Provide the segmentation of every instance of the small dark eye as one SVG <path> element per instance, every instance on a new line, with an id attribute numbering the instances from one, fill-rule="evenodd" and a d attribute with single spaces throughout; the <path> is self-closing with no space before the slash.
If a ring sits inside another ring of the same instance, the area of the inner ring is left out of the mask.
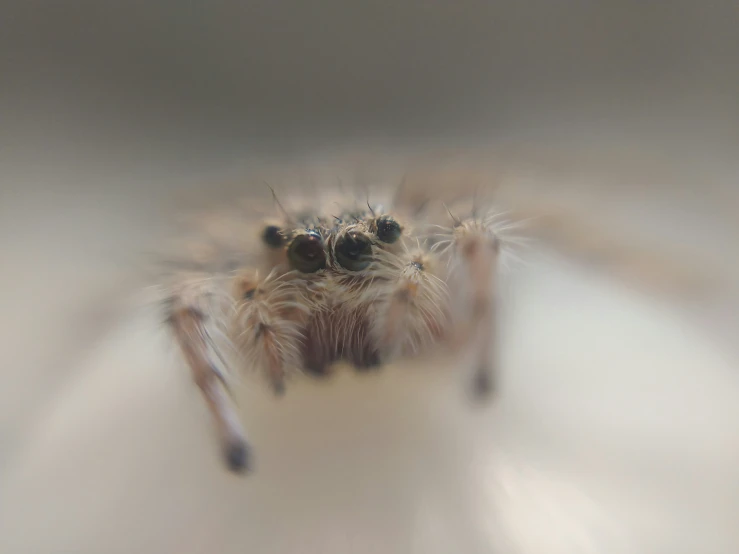
<path id="1" fill-rule="evenodd" d="M 273 248 L 277 248 L 283 246 L 286 240 L 284 235 L 279 227 L 272 225 L 268 225 L 264 230 L 262 236 L 263 241 L 269 246 Z"/>
<path id="2" fill-rule="evenodd" d="M 298 235 L 292 240 L 288 248 L 288 259 L 292 268 L 303 273 L 313 273 L 325 268 L 326 260 L 322 239 L 318 233 L 312 231 L 307 233 Z"/>
<path id="3" fill-rule="evenodd" d="M 368 267 L 371 261 L 371 255 L 372 253 L 371 244 L 368 238 L 358 233 L 348 233 L 341 238 L 337 243 L 335 249 L 336 259 L 341 266 L 350 271 L 360 271 Z"/>
<path id="4" fill-rule="evenodd" d="M 392 218 L 388 216 L 382 216 L 377 221 L 377 235 L 380 241 L 389 244 L 396 242 L 399 238 L 401 234 L 401 229 L 399 224 Z"/>

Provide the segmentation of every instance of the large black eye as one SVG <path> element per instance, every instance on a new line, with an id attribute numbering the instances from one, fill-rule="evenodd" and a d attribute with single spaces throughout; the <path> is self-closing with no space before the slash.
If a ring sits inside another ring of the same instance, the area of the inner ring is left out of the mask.
<path id="1" fill-rule="evenodd" d="M 341 266 L 351 271 L 360 271 L 368 267 L 371 261 L 371 257 L 372 251 L 369 239 L 358 233 L 350 232 L 343 236 L 337 243 L 335 249 L 336 259 Z"/>
<path id="2" fill-rule="evenodd" d="M 401 234 L 401 229 L 399 224 L 392 217 L 386 216 L 382 216 L 377 221 L 377 235 L 380 241 L 389 244 L 396 242 L 399 238 Z"/>
<path id="3" fill-rule="evenodd" d="M 311 231 L 308 233 L 297 235 L 291 242 L 288 248 L 288 259 L 293 269 L 297 270 L 303 273 L 313 273 L 321 269 L 325 268 L 326 260 L 322 239 L 318 233 Z"/>
<path id="4" fill-rule="evenodd" d="M 272 225 L 268 225 L 264 230 L 262 236 L 263 241 L 269 246 L 273 248 L 277 248 L 283 246 L 286 240 L 286 238 L 282 231 L 279 227 Z"/>

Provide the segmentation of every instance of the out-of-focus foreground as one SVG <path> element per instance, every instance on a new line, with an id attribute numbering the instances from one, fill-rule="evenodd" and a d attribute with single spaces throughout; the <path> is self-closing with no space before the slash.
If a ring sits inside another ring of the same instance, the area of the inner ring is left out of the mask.
<path id="1" fill-rule="evenodd" d="M 2 32 L 0 242 L 3 251 L 0 416 L 0 552 L 14 553 L 220 552 L 617 553 L 733 554 L 739 550 L 739 367 L 739 263 L 734 255 L 739 243 L 739 93 L 737 13 L 732 3 L 530 3 L 516 8 L 465 1 L 438 5 L 376 2 L 363 7 L 327 2 L 240 7 L 219 1 L 197 8 L 168 2 L 111 4 L 79 2 L 57 8 L 32 2 L 6 10 Z M 503 382 L 500 397 L 488 407 L 469 406 L 458 367 L 390 367 L 380 375 L 342 375 L 329 383 L 300 383 L 278 402 L 256 388 L 239 391 L 239 404 L 257 454 L 257 471 L 244 479 L 225 473 L 217 456 L 205 407 L 175 351 L 168 345 L 155 317 L 130 300 L 141 283 L 138 256 L 161 238 L 165 221 L 194 193 L 219 202 L 250 194 L 242 177 L 300 159 L 318 163 L 341 159 L 391 172 L 412 159 L 444 193 L 480 180 L 494 188 L 500 206 L 525 219 L 539 242 L 528 263 L 507 276 L 502 287 Z"/>

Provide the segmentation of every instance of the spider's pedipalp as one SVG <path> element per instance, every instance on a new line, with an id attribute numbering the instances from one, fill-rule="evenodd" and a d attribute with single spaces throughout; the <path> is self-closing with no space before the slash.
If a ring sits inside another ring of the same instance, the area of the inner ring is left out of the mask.
<path id="1" fill-rule="evenodd" d="M 371 331 L 373 339 L 378 345 L 384 359 L 389 359 L 400 356 L 412 356 L 444 338 L 448 330 L 449 320 L 448 295 L 446 285 L 435 273 L 436 260 L 432 253 L 418 249 L 405 251 L 401 254 L 385 252 L 379 255 L 380 268 L 377 272 L 378 282 L 373 293 L 373 299 L 371 303 Z"/>
<path id="2" fill-rule="evenodd" d="M 285 380 L 288 372 L 301 369 L 301 352 L 303 337 L 302 327 L 311 312 L 311 305 L 303 296 L 303 291 L 296 281 L 287 274 L 280 275 L 274 272 L 262 279 L 257 271 L 244 271 L 234 279 L 234 293 L 236 305 L 234 317 L 231 329 L 234 341 L 242 355 L 245 366 L 263 372 L 276 394 L 283 394 L 285 387 Z"/>

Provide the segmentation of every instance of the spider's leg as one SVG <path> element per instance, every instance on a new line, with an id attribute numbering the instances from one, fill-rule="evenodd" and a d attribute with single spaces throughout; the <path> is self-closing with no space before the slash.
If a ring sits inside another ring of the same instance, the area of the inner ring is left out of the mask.
<path id="1" fill-rule="evenodd" d="M 226 462 L 230 470 L 238 472 L 248 469 L 250 462 L 250 448 L 245 436 L 245 432 L 228 398 L 223 375 L 218 369 L 215 358 L 218 354 L 211 339 L 214 323 L 212 314 L 207 310 L 208 300 L 206 290 L 196 288 L 174 294 L 168 300 L 168 321 L 177 342 L 192 372 L 195 381 L 202 393 L 214 418 L 220 437 Z"/>
<path id="2" fill-rule="evenodd" d="M 457 327 L 457 336 L 454 341 L 458 347 L 464 343 L 472 350 L 474 369 L 473 385 L 476 393 L 484 397 L 496 390 L 498 373 L 497 363 L 496 294 L 496 280 L 500 247 L 499 240 L 486 225 L 474 219 L 458 222 L 453 230 L 452 266 L 458 273 L 457 278 L 461 279 L 458 291 L 467 295 L 467 307 L 465 321 Z"/>

